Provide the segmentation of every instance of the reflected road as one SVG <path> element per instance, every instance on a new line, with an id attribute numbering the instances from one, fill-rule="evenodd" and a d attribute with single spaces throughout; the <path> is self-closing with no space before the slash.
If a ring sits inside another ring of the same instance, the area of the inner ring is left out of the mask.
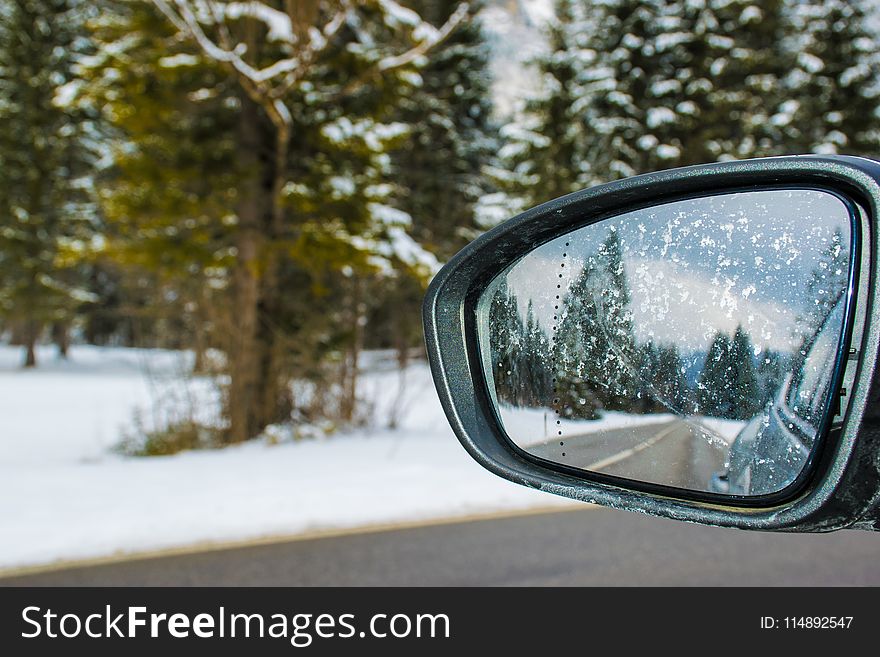
<path id="1" fill-rule="evenodd" d="M 719 439 L 710 439 L 701 427 L 679 420 L 669 422 L 637 426 L 567 436 L 528 447 L 526 451 L 543 458 L 586 470 L 669 486 L 707 491 L 712 474 L 723 469 L 729 447 Z"/>

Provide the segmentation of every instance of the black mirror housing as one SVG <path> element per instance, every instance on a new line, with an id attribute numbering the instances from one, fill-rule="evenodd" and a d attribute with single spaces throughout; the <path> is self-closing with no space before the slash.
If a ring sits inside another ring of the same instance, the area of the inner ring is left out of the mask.
<path id="1" fill-rule="evenodd" d="M 791 156 L 709 164 L 652 173 L 594 187 L 542 204 L 492 229 L 459 252 L 434 278 L 426 295 L 423 311 L 427 351 L 438 395 L 457 437 L 473 458 L 494 473 L 521 485 L 588 502 L 697 523 L 770 531 L 824 532 L 845 528 L 880 529 L 880 377 L 875 368 L 880 341 L 878 218 L 880 211 L 880 162 L 848 156 Z M 496 276 L 531 250 L 570 231 L 627 212 L 675 201 L 716 194 L 794 188 L 827 191 L 849 201 L 860 215 L 852 236 L 861 249 L 851 286 L 846 351 L 857 359 L 848 408 L 841 427 L 827 433 L 805 480 L 786 497 L 746 504 L 605 478 L 589 472 L 575 472 L 540 462 L 517 449 L 506 435 L 496 413 L 481 362 L 476 310 L 478 298 Z M 853 329 L 857 296 L 864 322 Z"/>

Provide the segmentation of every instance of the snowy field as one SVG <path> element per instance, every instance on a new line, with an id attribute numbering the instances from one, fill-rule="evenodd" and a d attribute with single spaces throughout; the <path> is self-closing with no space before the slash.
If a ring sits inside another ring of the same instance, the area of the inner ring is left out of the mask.
<path id="1" fill-rule="evenodd" d="M 377 428 L 296 441 L 279 428 L 271 428 L 266 438 L 226 449 L 188 452 L 164 457 L 124 457 L 114 448 L 139 425 L 150 429 L 176 417 L 185 409 L 204 422 L 216 415 L 216 394 L 206 380 L 187 380 L 188 356 L 177 352 L 74 346 L 69 361 L 59 361 L 50 347 L 39 351 L 37 370 L 21 370 L 21 350 L 0 345 L 0 569 L 194 545 L 292 535 L 316 531 L 465 516 L 470 514 L 579 504 L 509 483 L 483 470 L 464 451 L 448 427 L 424 362 L 410 366 L 403 382 L 391 359 L 380 353 L 366 354 L 362 393 L 374 406 L 375 426 L 385 427 L 394 410 L 399 418 L 398 430 Z M 636 416 L 610 412 L 599 421 L 570 423 L 581 432 L 669 421 L 672 415 Z M 542 439 L 545 429 L 543 411 L 517 409 L 516 425 Z M 730 442 L 744 422 L 699 419 L 711 433 Z"/>
<path id="2" fill-rule="evenodd" d="M 426 365 L 419 363 L 408 370 L 399 429 L 363 430 L 329 438 L 298 441 L 261 440 L 231 448 L 148 458 L 124 457 L 112 450 L 137 421 L 148 426 L 161 422 L 165 410 L 186 401 L 212 399 L 203 380 L 180 385 L 180 374 L 188 369 L 185 357 L 175 352 L 74 347 L 69 362 L 57 361 L 52 348 L 39 351 L 40 366 L 34 371 L 21 371 L 21 350 L 0 345 L 0 569 L 207 543 L 297 534 L 310 531 L 459 516 L 477 513 L 575 504 L 567 500 L 514 485 L 483 470 L 463 450 L 449 428 L 434 391 Z M 398 392 L 399 373 L 380 361 L 372 364 L 364 382 L 364 393 L 375 401 L 377 421 L 381 427 Z M 211 402 L 197 404 L 197 414 L 212 415 Z"/>

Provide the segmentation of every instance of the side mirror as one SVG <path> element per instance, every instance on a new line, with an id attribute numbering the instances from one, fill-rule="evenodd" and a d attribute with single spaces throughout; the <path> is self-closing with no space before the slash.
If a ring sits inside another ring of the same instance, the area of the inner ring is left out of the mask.
<path id="1" fill-rule="evenodd" d="M 880 189 L 880 163 L 860 158 L 804 156 L 720 163 L 649 174 L 588 189 L 536 207 L 491 230 L 456 255 L 434 278 L 424 304 L 425 335 L 435 384 L 453 429 L 468 452 L 490 471 L 521 484 L 581 500 L 689 521 L 761 530 L 828 531 L 849 527 L 880 529 L 880 382 L 874 379 L 880 337 L 876 236 Z"/>

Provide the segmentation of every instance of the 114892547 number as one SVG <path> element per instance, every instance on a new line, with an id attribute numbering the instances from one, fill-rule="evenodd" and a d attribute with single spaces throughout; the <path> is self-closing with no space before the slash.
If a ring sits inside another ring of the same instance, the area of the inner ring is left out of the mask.
<path id="1" fill-rule="evenodd" d="M 786 627 L 802 629 L 849 629 L 854 618 L 850 616 L 830 617 L 807 617 L 786 617 L 785 620 Z"/>

